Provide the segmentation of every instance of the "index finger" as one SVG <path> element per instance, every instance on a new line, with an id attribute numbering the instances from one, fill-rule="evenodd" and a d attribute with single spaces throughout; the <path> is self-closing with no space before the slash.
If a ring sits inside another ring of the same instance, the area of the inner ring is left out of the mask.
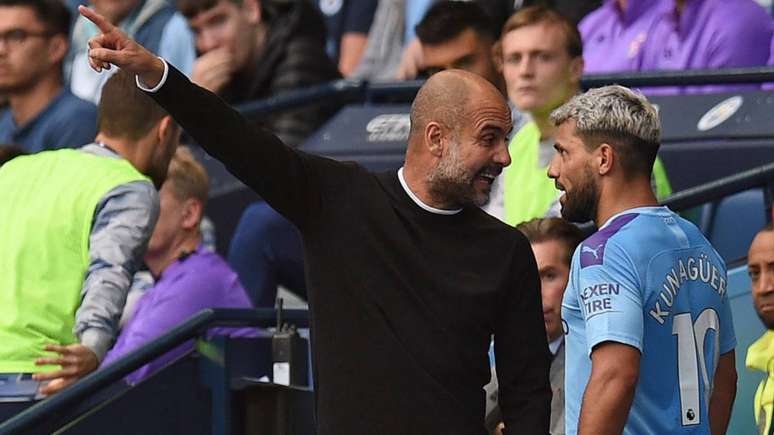
<path id="1" fill-rule="evenodd" d="M 95 24 L 99 28 L 102 33 L 109 33 L 115 29 L 115 26 L 111 23 L 104 17 L 95 11 L 87 7 L 81 5 L 78 7 L 79 13 Z"/>

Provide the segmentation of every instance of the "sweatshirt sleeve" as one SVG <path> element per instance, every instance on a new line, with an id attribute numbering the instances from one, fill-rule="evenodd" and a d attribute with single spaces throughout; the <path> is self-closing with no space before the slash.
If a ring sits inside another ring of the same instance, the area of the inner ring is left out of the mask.
<path id="1" fill-rule="evenodd" d="M 495 354 L 497 374 L 499 385 L 499 402 L 506 428 L 506 434 L 549 434 L 551 391 L 549 380 L 550 358 L 542 312 L 540 285 L 536 263 L 532 252 L 525 238 L 519 237 L 515 251 L 511 278 L 504 288 L 495 327 Z"/>

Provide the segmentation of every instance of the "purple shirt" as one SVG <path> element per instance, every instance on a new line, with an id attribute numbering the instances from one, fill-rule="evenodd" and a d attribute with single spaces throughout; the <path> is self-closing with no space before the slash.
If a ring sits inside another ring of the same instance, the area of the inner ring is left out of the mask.
<path id="1" fill-rule="evenodd" d="M 209 308 L 252 308 L 245 291 L 239 282 L 237 276 L 220 256 L 200 247 L 190 255 L 172 264 L 165 269 L 156 284 L 145 293 L 138 302 L 135 313 L 122 331 L 115 345 L 102 362 L 101 366 L 105 367 L 155 338 L 168 331 L 201 310 Z M 140 381 L 193 348 L 193 340 L 189 340 L 127 376 L 127 381 L 133 384 Z M 256 330 L 247 328 L 237 329 L 214 328 L 210 333 L 223 333 L 233 336 L 244 336 L 257 335 Z"/>
<path id="2" fill-rule="evenodd" d="M 632 71 L 640 70 L 642 48 L 650 37 L 651 28 L 656 20 L 660 0 L 630 0 L 626 11 L 621 11 L 616 0 L 606 0 L 602 6 L 589 14 L 580 22 L 579 27 L 583 42 L 584 73 L 598 73 Z"/>
<path id="3" fill-rule="evenodd" d="M 766 65 L 772 36 L 772 26 L 771 19 L 764 9 L 753 0 L 688 0 L 679 18 L 675 11 L 675 0 L 662 0 L 651 35 L 643 50 L 641 70 L 670 70 L 734 68 Z M 711 92 L 725 92 L 743 89 L 758 89 L 759 85 L 711 85 L 713 86 L 671 87 L 648 89 L 650 94 L 665 94 Z"/>

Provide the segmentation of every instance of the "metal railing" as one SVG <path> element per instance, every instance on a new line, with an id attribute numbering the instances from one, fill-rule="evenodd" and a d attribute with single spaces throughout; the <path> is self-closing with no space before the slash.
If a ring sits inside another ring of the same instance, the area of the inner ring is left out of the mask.
<path id="1" fill-rule="evenodd" d="M 424 82 L 424 80 L 393 82 L 374 82 L 351 80 L 339 80 L 293 91 L 265 99 L 244 103 L 236 107 L 249 118 L 296 108 L 317 101 L 329 101 L 333 99 L 341 103 L 374 103 L 383 102 L 387 99 L 393 101 L 397 98 L 405 102 L 410 102 Z M 774 83 L 774 67 L 761 67 L 722 69 L 627 72 L 623 73 L 584 75 L 581 80 L 581 87 L 587 89 L 612 84 L 618 84 L 630 87 L 649 87 L 734 84 L 752 84 L 770 82 Z"/>
<path id="2" fill-rule="evenodd" d="M 757 187 L 766 186 L 764 190 L 764 203 L 770 208 L 772 204 L 774 192 L 774 160 L 770 163 L 710 182 L 678 192 L 665 199 L 662 204 L 676 211 L 682 211 L 709 202 L 721 199 L 733 194 Z M 772 213 L 767 213 L 769 221 Z"/>
<path id="3" fill-rule="evenodd" d="M 188 340 L 202 336 L 210 328 L 218 326 L 229 327 L 241 327 L 248 326 L 265 328 L 276 325 L 276 310 L 264 308 L 260 309 L 208 309 L 200 311 L 181 324 L 103 369 L 95 371 L 61 392 L 46 399 L 3 423 L 0 427 L 0 434 L 26 434 L 44 421 L 75 406 L 81 401 L 125 377 L 149 362 Z M 282 319 L 299 327 L 309 327 L 307 310 L 282 310 Z"/>

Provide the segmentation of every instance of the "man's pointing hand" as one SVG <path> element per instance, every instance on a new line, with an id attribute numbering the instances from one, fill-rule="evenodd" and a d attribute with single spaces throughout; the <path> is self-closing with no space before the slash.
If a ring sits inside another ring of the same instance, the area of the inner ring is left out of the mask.
<path id="1" fill-rule="evenodd" d="M 79 12 L 98 27 L 101 33 L 92 38 L 88 42 L 89 51 L 88 52 L 89 64 L 95 71 L 100 72 L 104 69 L 110 69 L 112 64 L 137 75 L 146 87 L 154 87 L 160 82 L 164 71 L 164 63 L 152 53 L 136 42 L 102 16 L 91 9 L 79 5 Z"/>

